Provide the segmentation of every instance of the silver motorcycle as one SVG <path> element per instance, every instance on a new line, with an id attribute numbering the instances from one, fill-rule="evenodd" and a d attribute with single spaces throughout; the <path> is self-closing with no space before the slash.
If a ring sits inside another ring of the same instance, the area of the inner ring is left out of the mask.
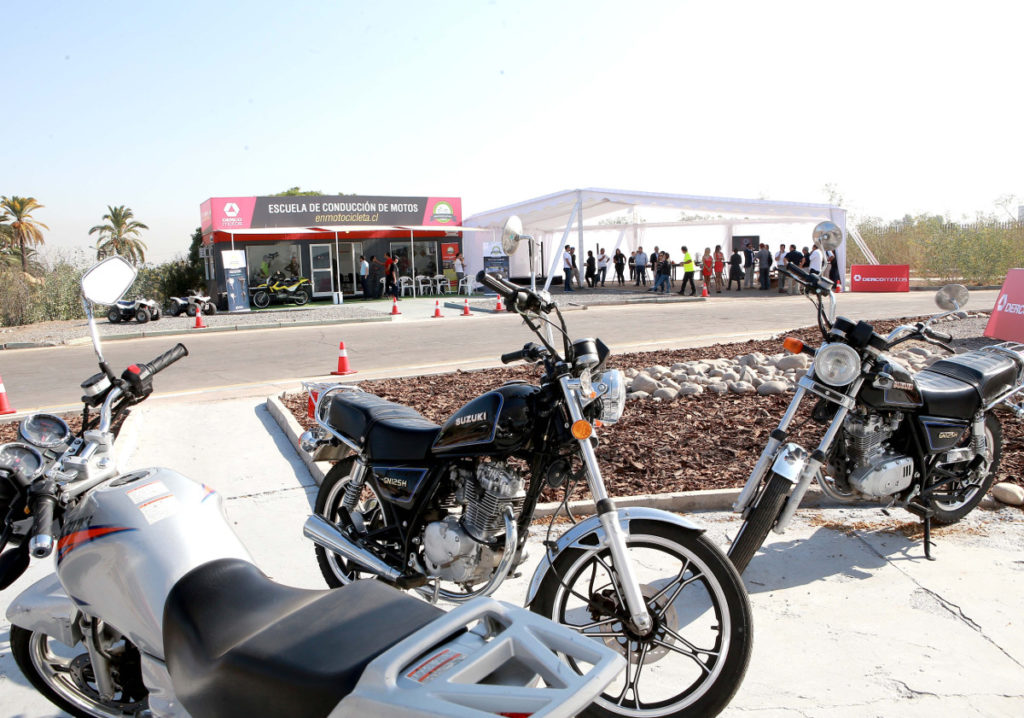
<path id="1" fill-rule="evenodd" d="M 934 329 L 933 322 L 957 312 L 967 303 L 968 291 L 961 285 L 946 285 L 935 298 L 942 312 L 923 322 L 899 326 L 883 337 L 868 323 L 835 316 L 836 306 L 832 281 L 794 266 L 784 271 L 803 286 L 816 306 L 823 342 L 817 349 L 791 338 L 783 343 L 788 351 L 814 356 L 788 407 L 761 454 L 733 508 L 743 515 L 743 525 L 732 543 L 728 556 L 742 573 L 771 530 L 783 534 L 813 481 L 832 499 L 843 502 L 871 500 L 902 507 L 923 519 L 925 557 L 931 559 L 931 523 L 952 524 L 967 515 L 981 500 L 994 481 L 1002 453 L 1002 429 L 994 410 L 1002 405 L 1024 419 L 1024 403 L 1018 403 L 1024 384 L 1024 344 L 1008 342 L 953 356 L 950 334 Z M 915 374 L 889 353 L 910 339 L 936 345 L 952 354 Z M 804 400 L 817 399 L 809 418 L 826 429 L 813 452 L 789 440 L 789 428 Z M 824 250 L 837 248 L 842 239 L 841 229 L 826 221 L 814 229 L 814 242 Z"/>
<path id="2" fill-rule="evenodd" d="M 458 716 L 476 718 L 498 715 L 571 716 L 584 709 L 624 667 L 625 661 L 611 649 L 525 610 L 484 597 L 448 613 L 378 582 L 362 582 L 336 590 L 303 590 L 274 583 L 259 570 L 225 519 L 221 497 L 211 488 L 164 467 L 117 472 L 113 429 L 120 414 L 152 394 L 154 376 L 189 353 L 181 343 L 149 363 L 132 364 L 118 377 L 103 358 L 89 301 L 112 305 L 134 281 L 135 269 L 120 257 L 111 257 L 90 270 L 82 279 L 83 298 L 101 371 L 84 382 L 83 431 L 75 437 L 60 417 L 41 413 L 29 417 L 19 426 L 23 441 L 0 446 L 0 551 L 0 590 L 8 588 L 37 559 L 56 553 L 55 572 L 27 588 L 10 604 L 11 647 L 18 666 L 36 689 L 61 709 L 76 716 L 294 716 Z"/>

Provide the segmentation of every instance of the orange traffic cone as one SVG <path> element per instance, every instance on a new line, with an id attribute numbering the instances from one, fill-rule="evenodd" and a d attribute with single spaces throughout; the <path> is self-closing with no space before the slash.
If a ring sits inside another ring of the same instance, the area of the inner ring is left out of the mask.
<path id="1" fill-rule="evenodd" d="M 0 377 L 0 415 L 3 415 L 15 413 L 16 410 L 11 407 L 8 400 L 5 387 L 3 383 L 2 377 Z"/>
<path id="2" fill-rule="evenodd" d="M 495 311 L 500 312 L 504 311 L 504 307 L 502 303 L 501 295 L 499 294 L 497 298 L 497 305 L 496 303 Z"/>
<path id="3" fill-rule="evenodd" d="M 331 372 L 332 375 L 346 375 L 356 373 L 356 370 L 350 369 L 347 354 L 345 347 L 344 342 L 339 342 L 339 348 L 338 367 L 336 371 Z"/>
<path id="4" fill-rule="evenodd" d="M 398 308 L 397 301 L 397 297 L 393 297 L 393 305 L 391 313 L 392 316 L 401 315 L 401 313 Z"/>
<path id="5" fill-rule="evenodd" d="M 709 296 L 706 282 L 702 283 L 702 295 L 701 293 L 702 298 L 706 298 Z"/>
<path id="6" fill-rule="evenodd" d="M 431 318 L 443 318 L 440 309 L 439 304 L 439 300 L 435 300 L 435 309 L 433 314 Z"/>
<path id="7" fill-rule="evenodd" d="M 470 309 L 468 302 L 468 297 L 465 300 L 463 311 L 460 316 L 473 316 Z"/>
<path id="8" fill-rule="evenodd" d="M 835 293 L 842 293 L 842 284 L 841 280 L 837 280 L 835 287 Z"/>
<path id="9" fill-rule="evenodd" d="M 202 309 L 201 305 L 197 303 L 196 306 L 196 312 L 195 319 L 196 319 L 194 327 L 196 329 L 207 328 L 202 318 Z"/>

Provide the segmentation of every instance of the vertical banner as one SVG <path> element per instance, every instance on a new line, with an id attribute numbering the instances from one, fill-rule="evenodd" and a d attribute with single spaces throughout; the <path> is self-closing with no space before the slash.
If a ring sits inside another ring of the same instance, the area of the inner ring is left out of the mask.
<path id="1" fill-rule="evenodd" d="M 510 272 L 510 263 L 509 256 L 503 252 L 500 242 L 484 242 L 482 246 L 483 252 L 483 268 L 485 272 L 496 275 L 503 279 L 508 279 Z M 485 294 L 489 295 L 494 294 L 491 290 L 485 288 Z"/>
<path id="2" fill-rule="evenodd" d="M 994 306 L 984 333 L 985 336 L 1006 341 L 1024 342 L 1024 269 L 1016 268 L 1009 271 Z"/>
<path id="3" fill-rule="evenodd" d="M 244 250 L 226 250 L 222 252 L 225 275 L 225 283 L 227 294 L 229 312 L 250 311 L 246 271 L 246 256 Z"/>

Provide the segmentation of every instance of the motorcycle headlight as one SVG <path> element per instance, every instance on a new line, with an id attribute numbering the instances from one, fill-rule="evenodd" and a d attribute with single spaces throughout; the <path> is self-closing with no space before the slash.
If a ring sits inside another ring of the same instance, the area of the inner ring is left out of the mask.
<path id="1" fill-rule="evenodd" d="M 616 423 L 622 417 L 626 398 L 626 391 L 623 373 L 617 369 L 603 372 L 594 384 L 594 389 L 599 395 L 601 402 L 601 412 L 597 418 L 603 423 L 608 425 Z"/>
<path id="2" fill-rule="evenodd" d="M 827 384 L 838 387 L 848 385 L 858 377 L 861 371 L 861 360 L 858 352 L 847 344 L 839 343 L 828 343 L 823 345 L 818 349 L 813 364 L 815 374 L 818 379 Z"/>

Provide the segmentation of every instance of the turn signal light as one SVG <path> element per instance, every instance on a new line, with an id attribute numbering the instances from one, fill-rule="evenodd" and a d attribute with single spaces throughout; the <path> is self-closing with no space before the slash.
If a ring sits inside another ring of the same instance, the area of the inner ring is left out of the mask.
<path id="1" fill-rule="evenodd" d="M 798 354 L 802 352 L 804 348 L 804 343 L 800 340 L 793 337 L 787 337 L 783 342 L 783 348 L 787 351 L 793 354 Z"/>
<path id="2" fill-rule="evenodd" d="M 593 432 L 593 428 L 591 424 L 585 420 L 578 420 L 573 423 L 571 427 L 571 432 L 574 438 L 578 440 L 584 440 L 589 438 Z"/>

